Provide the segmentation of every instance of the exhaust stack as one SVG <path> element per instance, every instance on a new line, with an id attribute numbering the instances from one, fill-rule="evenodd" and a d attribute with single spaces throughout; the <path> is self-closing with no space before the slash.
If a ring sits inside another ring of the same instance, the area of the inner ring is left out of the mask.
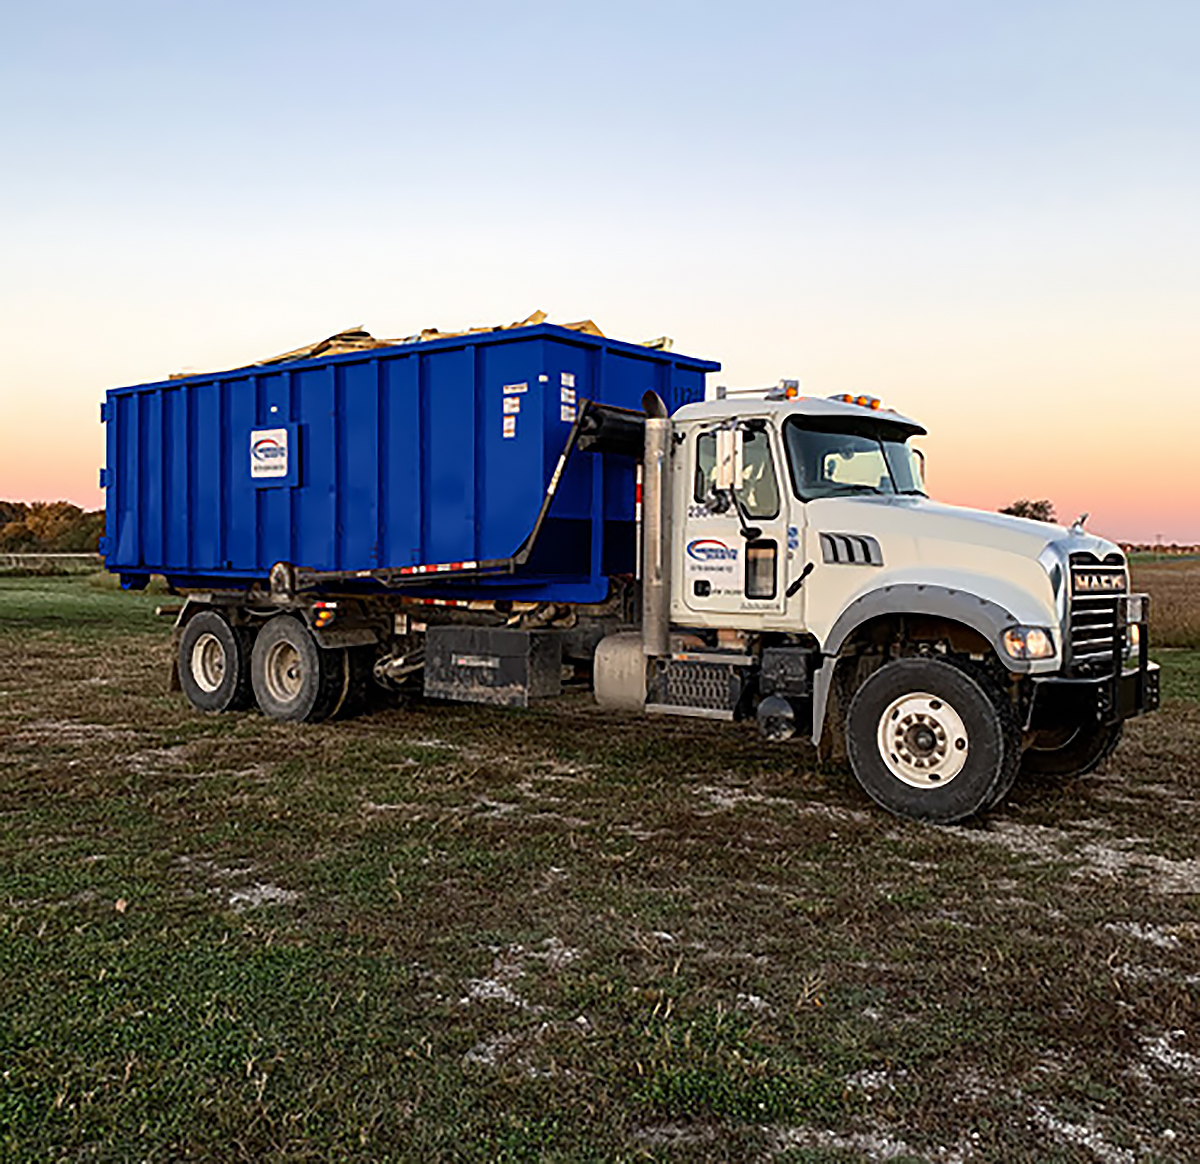
<path id="1" fill-rule="evenodd" d="M 643 461 L 642 596 L 642 648 L 645 655 L 651 657 L 668 655 L 670 651 L 669 526 L 667 489 L 668 465 L 671 449 L 671 424 L 666 406 L 658 394 L 651 391 L 643 396 L 643 410 L 646 414 Z"/>

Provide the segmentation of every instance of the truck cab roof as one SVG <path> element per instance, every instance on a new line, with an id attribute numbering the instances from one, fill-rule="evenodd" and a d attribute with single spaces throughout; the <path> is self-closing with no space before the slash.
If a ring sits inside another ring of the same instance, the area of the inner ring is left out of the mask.
<path id="1" fill-rule="evenodd" d="M 902 430 L 906 437 L 924 435 L 927 431 L 923 425 L 890 409 L 869 407 L 836 399 L 806 396 L 784 399 L 739 395 L 685 405 L 673 413 L 673 420 L 718 422 L 738 416 L 769 416 L 781 420 L 787 416 L 810 417 L 827 422 L 845 419 L 849 428 L 865 424 Z"/>

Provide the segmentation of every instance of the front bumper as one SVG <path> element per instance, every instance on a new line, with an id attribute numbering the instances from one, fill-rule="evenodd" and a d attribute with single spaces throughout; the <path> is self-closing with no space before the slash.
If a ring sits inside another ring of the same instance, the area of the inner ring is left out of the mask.
<path id="1" fill-rule="evenodd" d="M 1090 678 L 1033 677 L 1034 691 L 1028 711 L 1026 727 L 1031 730 L 1042 730 L 1060 727 L 1066 723 L 1098 722 L 1107 725 L 1157 710 L 1160 704 L 1160 669 L 1156 663 L 1139 661 L 1139 666 L 1125 669 L 1115 675 Z"/>
<path id="2" fill-rule="evenodd" d="M 1032 730 L 1052 729 L 1068 724 L 1098 723 L 1109 725 L 1159 709 L 1160 701 L 1159 666 L 1148 659 L 1149 629 L 1149 597 L 1139 594 L 1118 596 L 1115 603 L 1110 649 L 1107 657 L 1090 654 L 1087 666 L 1101 667 L 1100 673 L 1053 676 L 1032 676 L 1033 693 L 1026 710 L 1026 728 Z M 1141 628 L 1135 665 L 1123 666 L 1127 630 L 1131 625 Z M 1068 653 L 1068 669 L 1074 669 L 1073 661 Z"/>

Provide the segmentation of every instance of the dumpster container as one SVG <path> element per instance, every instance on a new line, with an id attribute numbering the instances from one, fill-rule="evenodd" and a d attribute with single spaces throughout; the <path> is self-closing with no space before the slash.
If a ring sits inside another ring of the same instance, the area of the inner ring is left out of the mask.
<path id="1" fill-rule="evenodd" d="M 609 577 L 635 571 L 635 460 L 606 454 L 560 461 L 587 400 L 637 411 L 647 390 L 657 392 L 671 409 L 704 399 L 706 375 L 720 364 L 544 324 L 176 379 L 110 390 L 101 412 L 107 427 L 106 534 L 101 546 L 108 567 L 133 589 L 160 573 L 177 589 L 246 588 L 263 582 L 280 562 L 313 578 L 387 587 L 436 580 L 441 591 L 586 602 L 603 598 Z"/>

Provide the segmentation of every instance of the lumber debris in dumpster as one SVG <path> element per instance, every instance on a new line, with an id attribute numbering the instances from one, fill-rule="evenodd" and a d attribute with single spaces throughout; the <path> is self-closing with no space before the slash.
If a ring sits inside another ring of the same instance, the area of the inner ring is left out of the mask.
<path id="1" fill-rule="evenodd" d="M 244 367 L 261 367 L 382 348 L 532 326 L 547 321 L 546 313 L 539 310 L 526 318 L 512 323 L 442 332 L 435 328 L 426 328 L 416 334 L 402 338 L 375 338 L 360 325 L 348 328 L 326 338 L 275 356 L 257 361 Z M 560 325 L 566 329 L 600 337 L 605 335 L 591 319 Z M 173 373 L 169 379 L 178 379 L 195 375 L 194 371 Z"/>

